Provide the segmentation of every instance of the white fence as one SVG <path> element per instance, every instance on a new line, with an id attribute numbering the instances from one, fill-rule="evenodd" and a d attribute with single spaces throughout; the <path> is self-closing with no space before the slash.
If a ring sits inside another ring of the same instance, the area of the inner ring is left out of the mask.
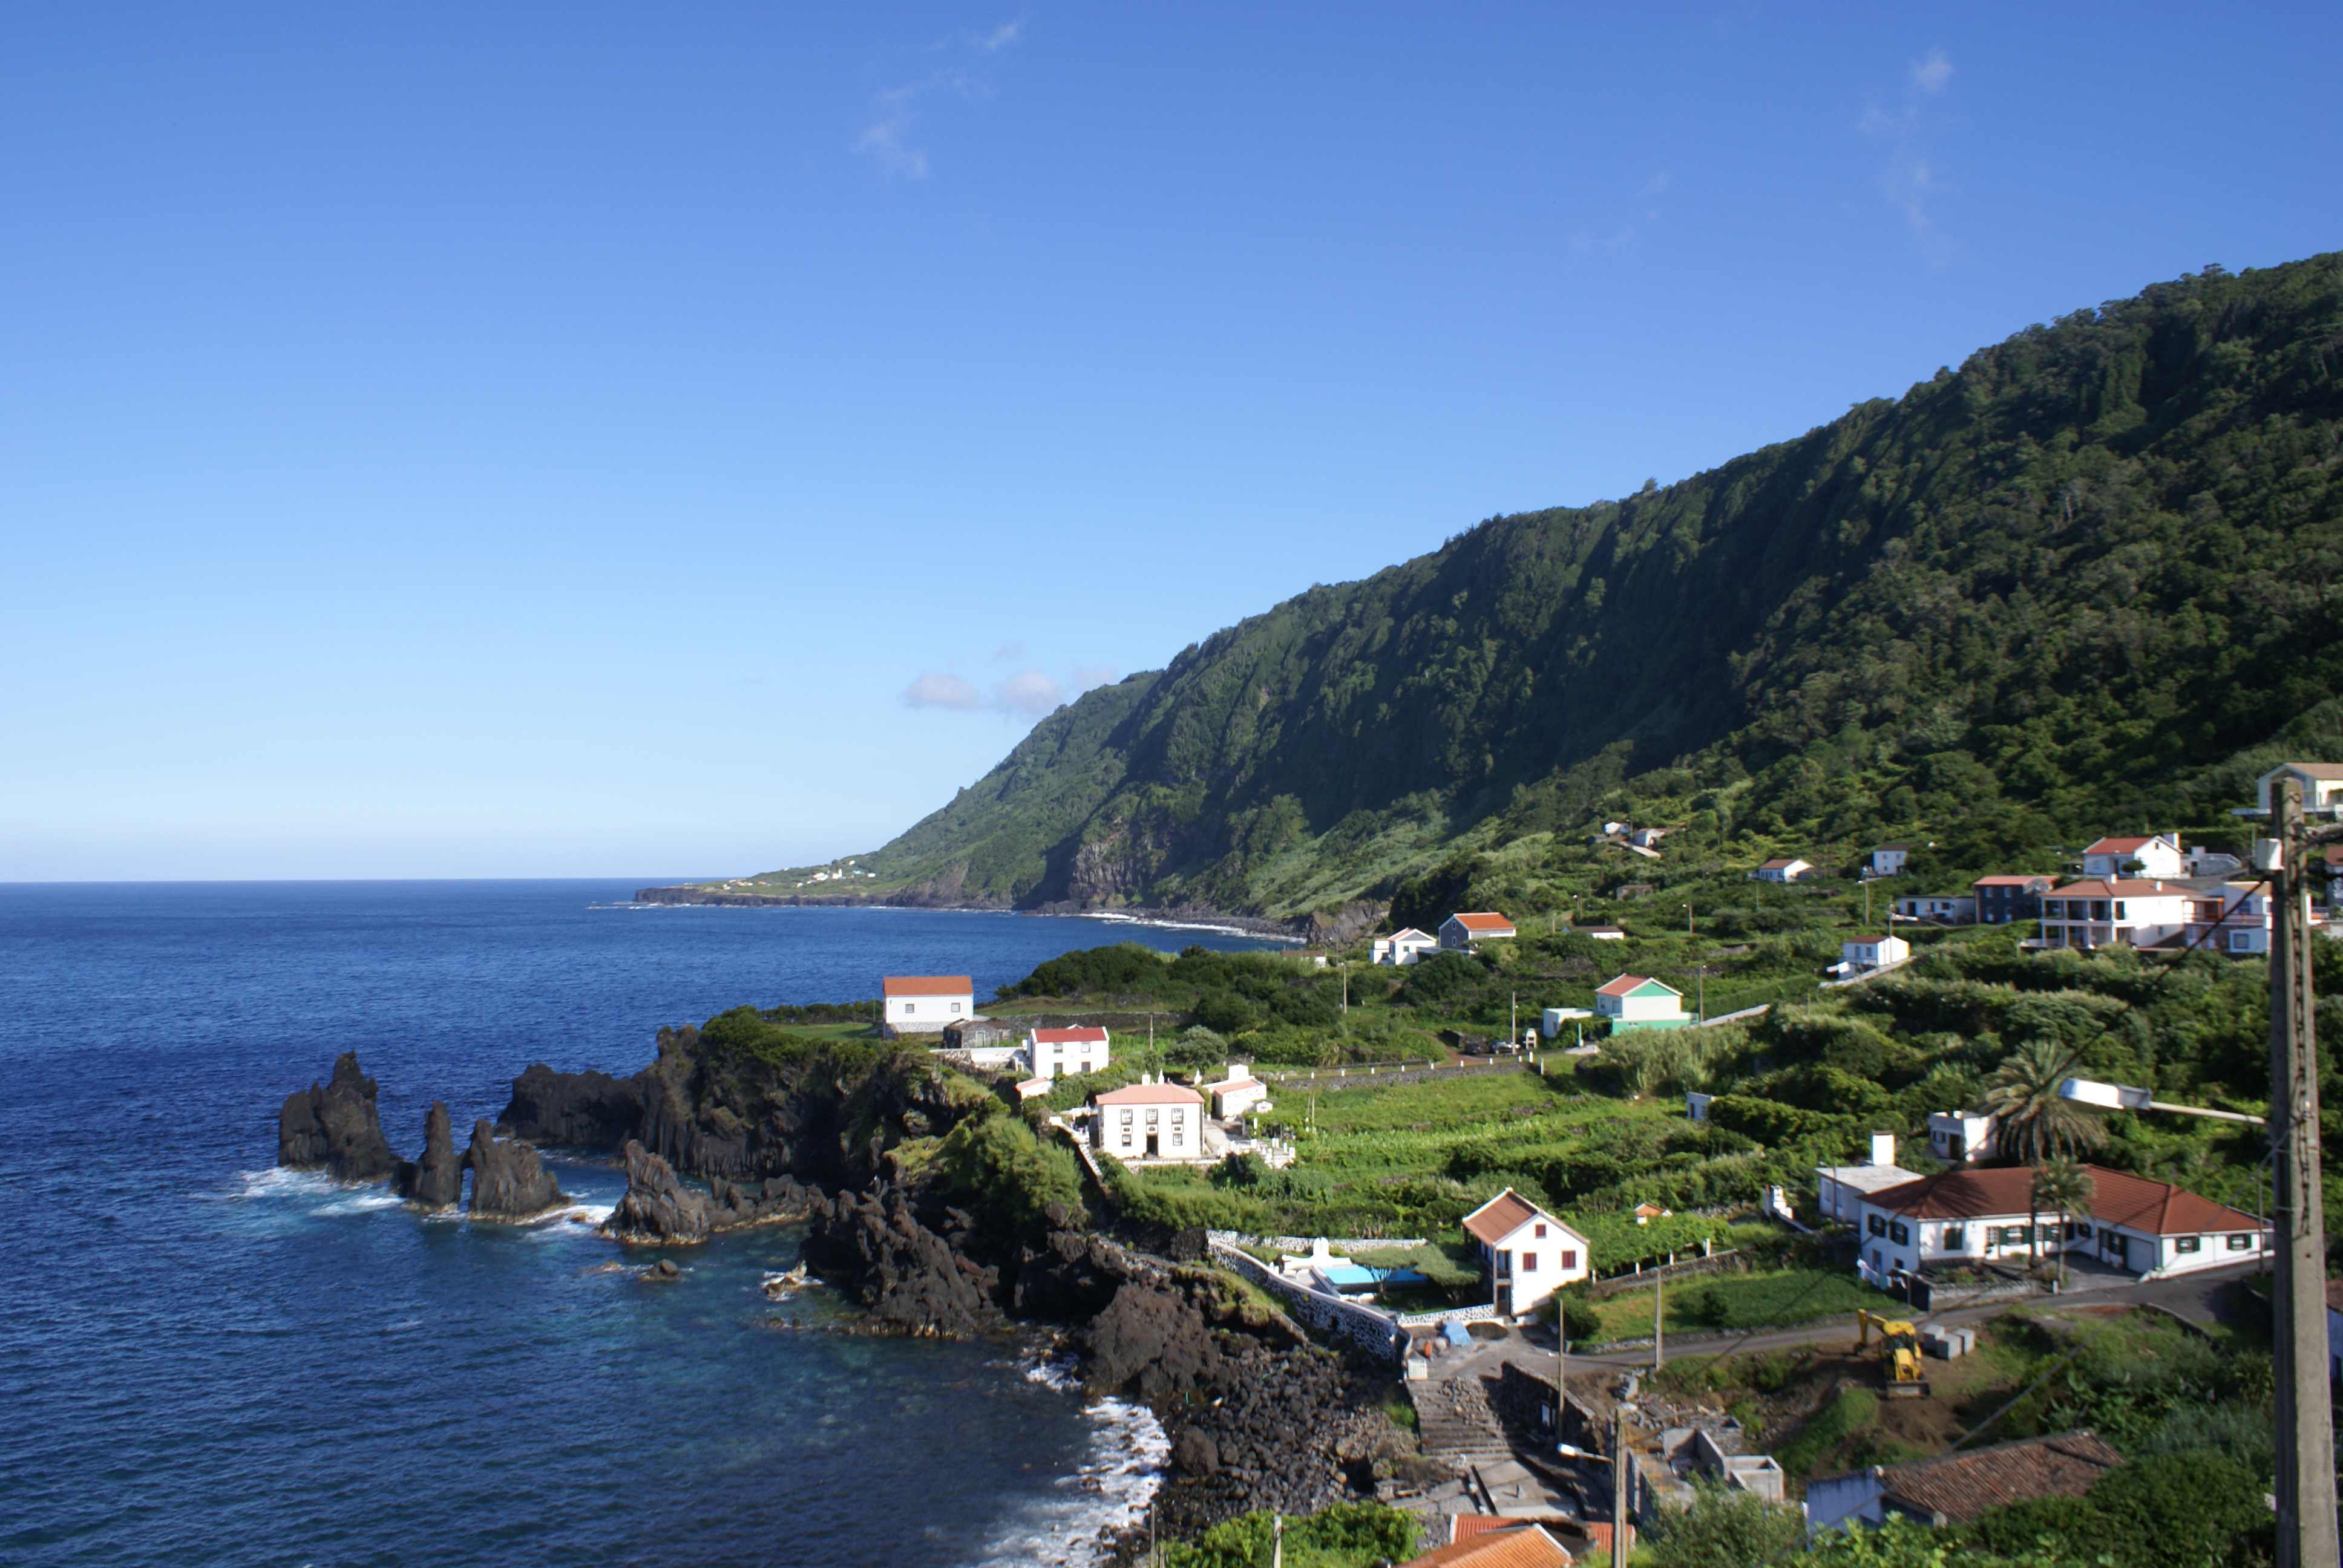
<path id="1" fill-rule="evenodd" d="M 1214 1260 L 1281 1296 L 1292 1315 L 1312 1327 L 1396 1362 L 1403 1357 L 1408 1338 L 1393 1316 L 1340 1297 L 1321 1293 L 1289 1280 L 1214 1232 L 1209 1241 Z"/>
<path id="2" fill-rule="evenodd" d="M 1393 1239 L 1374 1238 L 1310 1238 L 1292 1236 L 1249 1236 L 1237 1231 L 1214 1230 L 1207 1232 L 1211 1240 L 1235 1246 L 1258 1245 L 1297 1255 L 1310 1254 L 1318 1241 L 1323 1240 L 1331 1250 L 1348 1252 L 1357 1251 L 1420 1249 L 1430 1244 L 1423 1238 Z"/>
<path id="3" fill-rule="evenodd" d="M 1502 1315 L 1493 1303 L 1483 1303 L 1477 1305 L 1403 1315 L 1396 1320 L 1403 1328 L 1452 1322 L 1469 1322 L 1498 1320 Z"/>

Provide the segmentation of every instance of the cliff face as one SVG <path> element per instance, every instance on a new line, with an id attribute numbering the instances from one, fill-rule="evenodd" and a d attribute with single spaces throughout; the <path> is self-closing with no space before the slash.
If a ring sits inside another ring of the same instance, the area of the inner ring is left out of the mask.
<path id="1" fill-rule="evenodd" d="M 1704 778 L 1760 768 L 1849 734 L 1890 772 L 1955 756 L 1981 767 L 2044 822 L 2045 842 L 2116 813 L 2171 811 L 2195 772 L 2273 736 L 2343 684 L 2343 486 L 2334 483 L 2343 402 L 2343 256 L 2233 276 L 2212 269 L 2021 334 L 1909 390 L 1674 485 L 1594 505 L 1491 518 L 1427 554 L 1359 582 L 1319 587 L 1050 716 L 977 784 L 861 862 L 899 896 L 1297 913 L 1341 903 L 1434 861 L 1459 832 L 1545 790 L 1575 809 L 1574 769 L 1634 774 L 1688 759 Z M 1897 831 L 1911 817 L 1883 804 L 1877 825 Z"/>

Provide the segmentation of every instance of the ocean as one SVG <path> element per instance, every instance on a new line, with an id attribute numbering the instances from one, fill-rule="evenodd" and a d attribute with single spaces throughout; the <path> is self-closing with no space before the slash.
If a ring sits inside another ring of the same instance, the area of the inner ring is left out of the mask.
<path id="1" fill-rule="evenodd" d="M 799 1231 L 771 1227 L 670 1252 L 685 1271 L 671 1284 L 643 1278 L 652 1250 L 620 1248 L 590 1230 L 625 1185 L 608 1163 L 554 1156 L 572 1213 L 527 1227 L 420 1218 L 374 1189 L 274 1170 L 277 1109 L 352 1048 L 381 1089 L 382 1123 L 397 1153 L 416 1152 L 430 1101 L 448 1101 L 459 1142 L 530 1062 L 628 1072 L 651 1059 L 655 1030 L 737 1006 L 870 997 L 882 972 L 973 972 L 980 997 L 1061 950 L 1117 940 L 1232 949 L 1263 945 L 1236 935 L 1088 920 L 910 910 L 625 908 L 632 882 L 0 885 L 0 1209 L 15 1227 L 0 1324 L 0 1562 L 26 1564 L 689 1564 L 1083 1563 L 1101 1528 L 1140 1520 L 1163 1456 L 1162 1434 L 1142 1409 L 1088 1401 L 1030 1345 L 875 1339 L 830 1332 L 851 1319 L 820 1286 L 769 1302 L 759 1284 L 795 1261 Z"/>

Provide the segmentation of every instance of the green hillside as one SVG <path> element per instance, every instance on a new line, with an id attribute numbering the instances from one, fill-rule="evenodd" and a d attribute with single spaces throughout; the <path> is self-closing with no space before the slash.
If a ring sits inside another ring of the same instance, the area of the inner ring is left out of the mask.
<path id="1" fill-rule="evenodd" d="M 1534 913 L 1607 884 L 1738 864 L 1785 847 L 1823 860 L 1886 835 L 1934 842 L 1927 871 L 2049 864 L 2100 831 L 2201 825 L 2216 834 L 2255 765 L 2283 751 L 2343 751 L 2343 254 L 2233 276 L 2214 268 L 2025 331 L 1907 391 L 1703 474 L 1617 501 L 1493 518 L 1365 581 L 1317 588 L 1051 715 L 985 778 L 863 862 L 877 888 L 948 898 L 1299 913 L 1364 896 L 1426 902 L 1483 888 Z M 1588 847 L 1583 829 L 1601 811 L 1681 828 L 1659 864 Z"/>

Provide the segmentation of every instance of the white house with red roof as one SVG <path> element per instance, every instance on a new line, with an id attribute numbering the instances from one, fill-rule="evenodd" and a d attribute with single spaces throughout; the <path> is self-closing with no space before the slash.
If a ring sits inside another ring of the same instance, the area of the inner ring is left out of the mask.
<path id="1" fill-rule="evenodd" d="M 1564 1286 L 1591 1274 L 1591 1250 L 1587 1240 L 1556 1217 L 1508 1188 L 1463 1219 L 1463 1227 L 1478 1247 L 1484 1273 L 1493 1281 L 1493 1300 L 1501 1316 L 1528 1313 Z"/>
<path id="2" fill-rule="evenodd" d="M 1818 868 L 1800 857 L 1778 857 L 1765 861 L 1749 874 L 1750 879 L 1780 883 L 1786 883 L 1813 879 L 1819 874 Z"/>
<path id="3" fill-rule="evenodd" d="M 1052 1080 L 1061 1074 L 1085 1074 L 1106 1070 L 1110 1060 L 1111 1032 L 1103 1027 L 1038 1028 L 1029 1030 L 1025 1041 L 1032 1076 Z"/>
<path id="4" fill-rule="evenodd" d="M 2165 1276 L 2268 1258 L 2272 1236 L 2264 1221 L 2177 1186 L 2093 1165 L 2087 1167 L 2096 1189 L 2087 1213 L 2068 1215 L 2063 1234 L 2056 1211 L 2032 1204 L 2034 1172 L 2029 1167 L 1956 1169 L 1865 1194 L 1859 1202 L 1862 1257 L 1880 1274 L 1995 1260 L 2013 1261 L 2065 1251 L 2083 1253 L 2143 1276 Z"/>
<path id="5" fill-rule="evenodd" d="M 1682 993 L 1651 978 L 1624 973 L 1596 990 L 1594 997 L 1596 1015 L 1609 1020 L 1614 1033 L 1638 1029 L 1682 1027 L 1696 1021 L 1681 1009 Z"/>
<path id="6" fill-rule="evenodd" d="M 1453 950 L 1469 950 L 1475 942 L 1493 940 L 1511 940 L 1517 934 L 1514 925 L 1507 917 L 1496 911 L 1453 912 L 1439 930 L 1439 944 L 1443 949 Z"/>
<path id="7" fill-rule="evenodd" d="M 940 1032 L 949 1023 L 966 1020 L 974 1015 L 973 982 L 970 976 L 882 976 L 883 1027 L 890 1037 L 905 1033 Z"/>
<path id="8" fill-rule="evenodd" d="M 1403 967 L 1414 964 L 1426 953 L 1436 950 L 1441 945 L 1439 938 L 1410 926 L 1387 937 L 1375 939 L 1371 945 L 1371 961 L 1377 966 Z"/>
<path id="9" fill-rule="evenodd" d="M 1901 875 L 1906 860 L 1916 847 L 1910 842 L 1885 842 L 1873 849 L 1866 858 L 1866 872 L 1872 879 Z"/>
<path id="10" fill-rule="evenodd" d="M 2085 877 L 2107 879 L 2137 875 L 2151 879 L 2177 877 L 2184 874 L 2183 851 L 2178 832 L 2146 837 L 2103 837 L 2083 850 L 2083 869 Z"/>
<path id="11" fill-rule="evenodd" d="M 2083 879 L 2054 889 L 2042 897 L 2039 946 L 2088 948 L 2119 944 L 2142 948 L 2177 947 L 2183 943 L 2197 897 L 2187 888 L 2141 879 Z"/>
<path id="12" fill-rule="evenodd" d="M 1145 1081 L 1093 1095 L 1092 1146 L 1127 1161 L 1196 1161 L 1210 1159 L 1203 1147 L 1204 1098 L 1195 1091 L 1179 1084 Z"/>

